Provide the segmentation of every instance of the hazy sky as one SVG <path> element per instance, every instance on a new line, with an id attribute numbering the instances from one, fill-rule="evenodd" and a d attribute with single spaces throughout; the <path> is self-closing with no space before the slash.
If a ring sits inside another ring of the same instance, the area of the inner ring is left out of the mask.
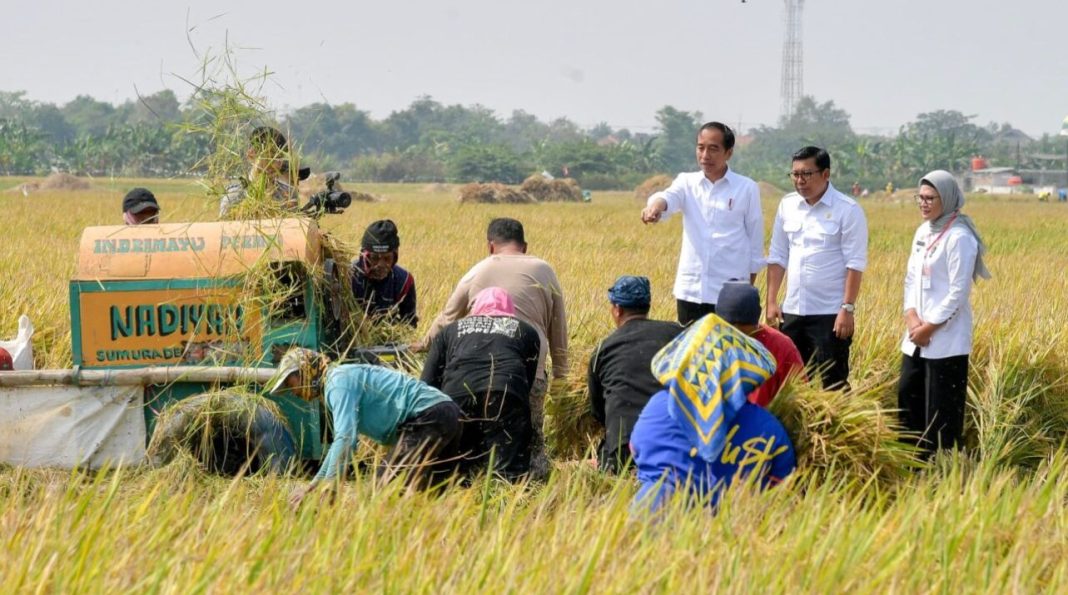
<path id="1" fill-rule="evenodd" d="M 666 103 L 745 127 L 774 122 L 779 114 L 783 0 L 549 0 L 520 2 L 511 0 L 400 0 L 329 2 L 295 1 L 112 0 L 19 2 L 17 10 L 8 7 L 0 46 L 0 90 L 26 90 L 32 99 L 61 103 L 83 93 L 114 103 L 169 87 L 184 99 L 190 87 L 178 77 L 197 78 L 197 54 L 236 46 L 238 66 L 249 72 L 269 68 L 274 74 L 264 92 L 276 108 L 297 107 L 316 101 L 352 102 L 380 119 L 425 93 L 444 103 L 483 104 L 504 116 L 519 108 L 545 119 L 565 116 L 587 127 L 602 121 L 636 130 L 651 130 L 656 110 Z M 889 132 L 922 112 L 945 108 L 977 115 L 976 123 L 1009 121 L 1032 135 L 1057 131 L 1068 110 L 1068 0 L 806 0 L 804 16 L 805 92 L 821 100 L 832 99 L 851 114 L 854 127 L 863 132 Z"/>

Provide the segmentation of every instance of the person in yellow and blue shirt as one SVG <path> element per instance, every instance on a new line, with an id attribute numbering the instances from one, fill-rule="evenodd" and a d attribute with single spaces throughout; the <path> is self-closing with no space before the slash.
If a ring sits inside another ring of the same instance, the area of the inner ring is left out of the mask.
<path id="1" fill-rule="evenodd" d="M 677 492 L 685 492 L 696 500 L 707 501 L 714 509 L 724 491 L 734 480 L 747 479 L 765 488 L 779 483 L 796 468 L 796 460 L 793 446 L 783 426 L 772 413 L 748 401 L 747 396 L 773 374 L 776 364 L 773 356 L 761 345 L 712 313 L 698 321 L 661 350 L 653 359 L 652 370 L 664 388 L 653 396 L 640 415 L 632 433 L 630 444 L 641 485 L 631 509 L 636 513 L 657 512 Z"/>

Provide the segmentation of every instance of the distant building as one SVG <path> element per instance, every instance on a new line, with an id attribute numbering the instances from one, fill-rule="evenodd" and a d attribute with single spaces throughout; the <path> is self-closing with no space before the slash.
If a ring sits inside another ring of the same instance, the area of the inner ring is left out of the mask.
<path id="1" fill-rule="evenodd" d="M 1010 167 L 988 167 L 980 169 L 975 169 L 964 176 L 965 192 L 984 192 L 996 194 L 1011 194 L 1017 191 L 1022 182 L 1021 178 L 1018 174 L 1016 168 Z"/>
<path id="2" fill-rule="evenodd" d="M 1053 194 L 1059 188 L 1068 187 L 1068 173 L 1063 169 L 1020 169 L 1012 167 L 988 167 L 967 172 L 962 177 L 965 192 L 982 192 L 994 194 L 1006 194 L 1029 193 L 1039 194 L 1047 191 Z"/>

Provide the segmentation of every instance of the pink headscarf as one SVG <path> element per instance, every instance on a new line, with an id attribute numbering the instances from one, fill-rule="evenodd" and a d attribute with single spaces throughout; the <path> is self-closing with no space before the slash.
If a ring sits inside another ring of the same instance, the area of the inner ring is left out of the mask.
<path id="1" fill-rule="evenodd" d="M 470 315 L 475 316 L 515 316 L 515 308 L 512 299 L 507 291 L 499 287 L 490 287 L 482 290 L 477 294 L 470 310 Z"/>

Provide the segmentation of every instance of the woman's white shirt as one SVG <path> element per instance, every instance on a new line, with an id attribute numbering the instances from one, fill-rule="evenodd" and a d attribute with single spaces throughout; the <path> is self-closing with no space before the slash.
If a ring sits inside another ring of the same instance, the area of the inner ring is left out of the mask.
<path id="1" fill-rule="evenodd" d="M 931 232 L 930 223 L 925 221 L 917 230 L 913 241 L 905 278 L 904 291 L 904 312 L 914 308 L 922 321 L 937 324 L 945 323 L 933 333 L 929 345 L 920 349 L 919 356 L 928 359 L 937 359 L 970 354 L 972 347 L 973 320 L 970 299 L 975 264 L 978 252 L 978 243 L 969 229 L 962 225 L 952 225 L 941 238 Z M 903 353 L 912 356 L 918 347 L 909 340 L 907 328 L 901 347 Z"/>

